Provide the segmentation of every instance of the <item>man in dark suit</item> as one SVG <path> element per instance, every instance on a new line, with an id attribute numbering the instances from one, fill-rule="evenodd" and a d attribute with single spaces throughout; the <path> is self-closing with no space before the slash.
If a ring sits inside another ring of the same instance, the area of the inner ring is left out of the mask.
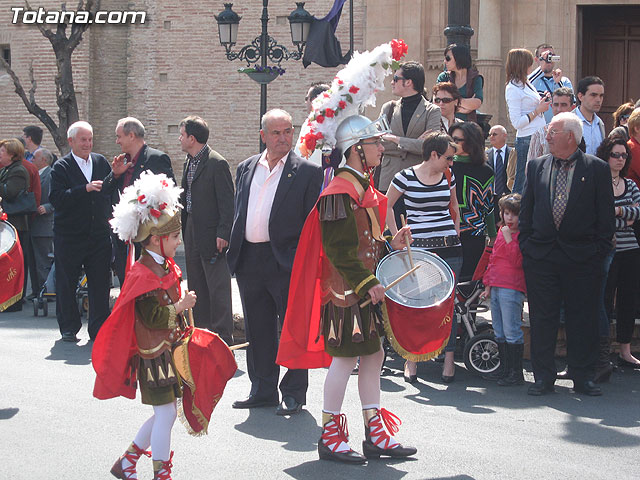
<path id="1" fill-rule="evenodd" d="M 184 240 L 188 283 L 189 289 L 195 291 L 198 298 L 194 311 L 195 325 L 216 332 L 228 345 L 233 343 L 233 331 L 231 277 L 226 260 L 226 250 L 229 242 L 233 217 L 233 182 L 228 162 L 208 145 L 209 131 L 208 125 L 201 117 L 189 116 L 180 123 L 180 141 L 182 149 L 187 155 L 182 178 L 182 231 Z"/>
<path id="2" fill-rule="evenodd" d="M 122 153 L 113 159 L 116 170 L 124 167 L 124 173 L 117 176 L 114 171 L 110 174 L 118 187 L 112 199 L 113 205 L 119 201 L 119 194 L 128 186 L 134 183 L 140 176 L 143 171 L 150 171 L 155 174 L 163 173 L 176 182 L 170 158 L 166 153 L 149 147 L 145 142 L 145 128 L 141 121 L 133 117 L 125 117 L 118 121 L 115 129 L 116 143 L 121 146 Z M 114 248 L 114 269 L 121 286 L 124 282 L 126 265 L 127 245 L 116 235 L 112 233 L 112 241 Z M 136 245 L 135 258 L 139 255 L 140 247 Z"/>
<path id="3" fill-rule="evenodd" d="M 54 208 L 54 240 L 56 279 L 56 314 L 63 341 L 78 342 L 77 334 L 81 327 L 80 314 L 76 300 L 76 286 L 83 267 L 87 276 L 89 304 L 88 332 L 90 340 L 94 339 L 109 314 L 110 268 L 111 248 L 109 219 L 111 215 L 111 196 L 116 187 L 113 177 L 107 178 L 112 170 L 104 156 L 91 152 L 93 144 L 93 130 L 89 123 L 80 121 L 71 125 L 68 130 L 68 140 L 72 151 L 53 164 L 51 175 L 51 188 L 49 199 Z M 115 166 L 118 174 L 124 173 Z"/>
<path id="4" fill-rule="evenodd" d="M 489 140 L 492 147 L 486 150 L 488 164 L 493 168 L 495 173 L 494 190 L 494 214 L 496 222 L 500 221 L 500 210 L 498 204 L 499 199 L 505 194 L 511 193 L 511 188 L 513 185 L 515 177 L 515 169 L 517 157 L 515 149 L 510 147 L 506 144 L 507 138 L 507 130 L 501 125 L 494 125 L 489 132 Z"/>
<path id="5" fill-rule="evenodd" d="M 49 200 L 53 154 L 48 150 L 41 147 L 35 150 L 32 162 L 39 170 L 41 189 L 41 203 L 30 223 L 31 249 L 30 275 L 32 276 L 32 286 L 33 294 L 37 295 L 40 289 L 46 280 L 51 266 L 49 255 L 53 253 L 53 206 Z M 33 288 L 34 283 L 38 288 Z"/>
<path id="6" fill-rule="evenodd" d="M 263 116 L 260 134 L 267 149 L 262 153 L 249 158 L 239 165 L 236 174 L 235 212 L 228 256 L 229 267 L 236 276 L 243 306 L 247 339 L 250 343 L 247 352 L 247 368 L 252 388 L 248 399 L 234 402 L 233 408 L 250 408 L 278 404 L 278 389 L 279 367 L 275 362 L 278 348 L 278 330 L 284 319 L 287 303 L 290 277 L 299 237 L 306 218 L 316 202 L 321 189 L 322 171 L 320 167 L 301 158 L 292 151 L 293 129 L 291 116 L 283 110 L 273 109 Z M 306 402 L 306 392 L 308 385 L 308 370 L 288 370 L 279 385 L 283 398 L 275 413 L 282 415 L 297 413 Z"/>
<path id="7" fill-rule="evenodd" d="M 598 349 L 598 320 L 601 289 L 604 278 L 604 257 L 610 252 L 615 228 L 613 195 L 610 170 L 606 163 L 577 149 L 582 135 L 582 124 L 574 114 L 566 112 L 555 116 L 549 126 L 547 138 L 551 153 L 528 162 L 525 187 L 520 214 L 520 244 L 527 287 L 531 328 L 531 356 L 535 382 L 528 390 L 529 395 L 541 395 L 553 391 L 556 372 L 554 357 L 561 304 L 565 306 L 565 324 L 567 339 L 567 358 L 569 377 L 573 379 L 575 392 L 595 396 L 603 393 L 594 383 L 593 378 Z"/>

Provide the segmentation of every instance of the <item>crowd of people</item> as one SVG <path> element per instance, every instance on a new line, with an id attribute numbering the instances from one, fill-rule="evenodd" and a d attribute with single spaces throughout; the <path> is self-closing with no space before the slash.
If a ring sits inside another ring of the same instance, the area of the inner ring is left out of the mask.
<path id="1" fill-rule="evenodd" d="M 424 67 L 418 62 L 406 61 L 392 74 L 391 91 L 398 98 L 383 104 L 377 122 L 356 114 L 336 124 L 335 137 L 342 162 L 323 188 L 324 159 L 317 149 L 308 161 L 299 156 L 303 136 L 295 144 L 291 114 L 274 108 L 263 115 L 260 133 L 266 149 L 238 165 L 234 186 L 228 162 L 208 145 L 209 129 L 205 119 L 192 115 L 181 121 L 179 142 L 186 155 L 181 184 L 181 226 L 167 233 L 183 232 L 189 292 L 178 309 L 193 307 L 195 325 L 219 334 L 228 345 L 232 344 L 231 275 L 236 276 L 244 313 L 250 388 L 247 398 L 234 401 L 233 408 L 275 407 L 278 415 L 296 414 L 306 402 L 309 367 L 330 366 L 324 388 L 323 431 L 318 447 L 320 458 L 356 463 L 384 455 L 402 457 L 416 453 L 393 439 L 395 416 L 380 407 L 379 381 L 384 290 L 374 272 L 385 248 L 384 230 L 388 228 L 390 249 L 421 248 L 444 258 L 458 281 L 472 280 L 484 255 L 489 255 L 482 298 L 490 297 L 492 323 L 501 367 L 486 377 L 502 386 L 523 385 L 523 305 L 528 300 L 534 382 L 527 390 L 531 396 L 553 392 L 556 378 L 571 378 L 576 392 L 597 397 L 612 371 L 610 325 L 615 317 L 619 364 L 640 369 L 631 349 L 640 285 L 640 103 L 624 103 L 614 114 L 615 127 L 608 136 L 599 113 L 605 93 L 604 81 L 592 75 L 579 80 L 576 89 L 555 65 L 554 46 L 542 43 L 534 53 L 522 48 L 509 51 L 506 61 L 505 101 L 515 137 L 511 147 L 507 127 L 493 124 L 488 133 L 489 149 L 477 115 L 483 101 L 483 77 L 473 66 L 468 46 L 453 44 L 444 51 L 444 70 L 432 88 L 425 88 Z M 25 269 L 31 273 L 33 293 L 38 291 L 46 278 L 50 255 L 55 251 L 56 311 L 62 340 L 76 343 L 81 324 L 74 291 L 82 268 L 87 275 L 89 292 L 89 339 L 94 340 L 109 315 L 110 268 L 114 267 L 122 285 L 126 283 L 127 257 L 140 257 L 141 244 L 123 243 L 108 223 L 124 190 L 148 171 L 175 180 L 168 155 L 145 144 L 143 123 L 131 116 L 118 121 L 114 134 L 123 152 L 110 162 L 92 151 L 93 128 L 87 122 L 75 122 L 67 131 L 71 151 L 55 162 L 53 153 L 41 147 L 42 129 L 25 127 L 23 138 L 0 141 L 0 197 L 12 203 L 25 191 L 35 194 L 36 211 L 9 215 L 25 251 Z M 359 388 L 366 430 L 364 457 L 349 447 L 344 415 L 340 414 L 346 383 L 359 357 Z M 317 335 L 325 340 L 320 350 L 294 356 L 294 338 L 310 334 L 290 318 L 312 312 L 318 313 Z M 454 315 L 443 351 L 442 381 L 455 380 L 456 320 Z M 149 443 L 146 429 L 143 441 L 136 441 L 119 461 L 118 478 L 128 478 Z M 322 98 L 336 94 L 328 84 L 313 84 L 305 99 L 311 119 Z M 563 321 L 567 337 L 567 370 L 557 373 L 555 362 L 557 331 Z M 324 262 L 331 275 L 312 285 L 313 265 Z M 406 358 L 404 381 L 417 383 L 417 362 Z M 161 243 L 148 244 L 143 248 L 167 258 Z M 168 445 L 158 459 L 166 471 L 170 462 Z M 371 306 L 357 306 L 363 298 L 371 298 Z M 280 365 L 290 367 L 280 381 Z M 323 305 L 314 311 L 310 297 Z M 322 283 L 325 293 L 312 293 Z"/>

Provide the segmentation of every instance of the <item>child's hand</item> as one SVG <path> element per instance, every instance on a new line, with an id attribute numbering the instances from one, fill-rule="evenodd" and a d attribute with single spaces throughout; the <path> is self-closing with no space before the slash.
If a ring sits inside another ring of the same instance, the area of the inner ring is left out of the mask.
<path id="1" fill-rule="evenodd" d="M 506 225 L 500 228 L 502 232 L 506 243 L 510 243 L 512 240 L 511 230 L 509 226 Z"/>
<path id="2" fill-rule="evenodd" d="M 182 299 L 176 303 L 176 309 L 179 313 L 185 310 L 192 308 L 196 303 L 196 299 L 197 299 L 196 295 L 194 291 L 187 291 Z"/>
<path id="3" fill-rule="evenodd" d="M 490 296 L 490 291 L 491 287 L 487 286 L 480 296 L 481 299 L 484 300 Z"/>

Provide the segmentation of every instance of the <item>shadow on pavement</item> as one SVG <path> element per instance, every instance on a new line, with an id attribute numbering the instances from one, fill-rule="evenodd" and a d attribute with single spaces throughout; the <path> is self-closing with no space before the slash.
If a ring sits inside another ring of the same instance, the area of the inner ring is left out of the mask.
<path id="1" fill-rule="evenodd" d="M 292 477 L 298 479 L 304 479 L 320 477 L 325 478 L 350 480 L 351 479 L 374 479 L 397 480 L 404 477 L 409 473 L 393 467 L 399 466 L 406 462 L 413 462 L 418 460 L 410 457 L 405 459 L 389 459 L 385 458 L 368 461 L 365 465 L 351 465 L 338 462 L 319 460 L 303 463 L 295 467 L 284 469 L 283 471 Z"/>
<path id="2" fill-rule="evenodd" d="M 254 437 L 283 443 L 282 448 L 289 451 L 304 452 L 316 450 L 316 444 L 311 439 L 319 438 L 321 430 L 313 416 L 304 407 L 299 414 L 288 416 L 279 416 L 275 414 L 275 407 L 249 409 L 249 415 L 245 421 L 235 426 L 238 431 Z"/>
<path id="3" fill-rule="evenodd" d="M 19 408 L 4 408 L 0 409 L 0 420 L 5 420 L 9 419 L 13 417 L 19 412 Z"/>
<path id="4" fill-rule="evenodd" d="M 63 361 L 67 364 L 74 365 L 88 365 L 91 361 L 91 355 L 93 343 L 89 342 L 81 345 L 73 343 L 65 342 L 61 340 L 57 340 L 51 348 L 49 356 L 45 357 L 46 360 Z"/>

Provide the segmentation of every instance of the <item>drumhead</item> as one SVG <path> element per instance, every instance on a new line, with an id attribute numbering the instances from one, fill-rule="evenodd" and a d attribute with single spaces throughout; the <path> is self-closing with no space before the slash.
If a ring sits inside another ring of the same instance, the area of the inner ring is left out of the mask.
<path id="1" fill-rule="evenodd" d="M 455 276 L 446 262 L 436 255 L 428 251 L 417 249 L 412 249 L 412 254 L 414 265 L 421 265 L 416 271 L 386 291 L 386 296 L 395 302 L 408 307 L 423 308 L 437 305 L 450 297 L 455 286 Z M 377 268 L 376 275 L 382 285 L 386 287 L 399 277 L 411 269 L 409 257 L 406 250 L 398 250 L 383 258 Z"/>
<path id="2" fill-rule="evenodd" d="M 11 250 L 16 243 L 16 230 L 10 223 L 6 222 L 0 221 L 0 254 L 7 253 Z"/>

